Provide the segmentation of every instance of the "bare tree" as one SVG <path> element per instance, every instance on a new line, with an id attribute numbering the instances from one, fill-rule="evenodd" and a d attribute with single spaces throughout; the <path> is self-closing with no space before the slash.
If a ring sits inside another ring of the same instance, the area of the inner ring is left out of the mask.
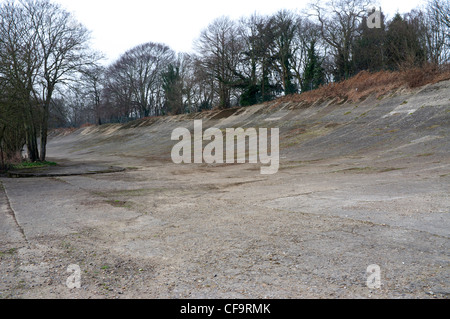
<path id="1" fill-rule="evenodd" d="M 235 22 L 227 17 L 222 17 L 215 20 L 201 33 L 200 37 L 195 44 L 202 61 L 204 68 L 210 72 L 217 82 L 217 89 L 219 97 L 219 108 L 228 108 L 231 104 L 231 89 L 234 77 L 234 71 L 238 63 L 241 50 L 241 43 Z"/>
<path id="2" fill-rule="evenodd" d="M 102 120 L 101 107 L 102 107 L 101 100 L 101 96 L 103 88 L 105 69 L 105 67 L 98 65 L 94 65 L 82 71 L 81 82 L 84 84 L 87 103 L 91 106 L 92 111 L 95 116 L 95 122 L 98 126 L 102 124 Z"/>
<path id="3" fill-rule="evenodd" d="M 22 126 L 25 134 L 29 160 L 34 161 L 39 160 L 39 153 L 37 139 L 37 124 L 36 120 L 39 115 L 36 105 L 37 100 L 35 94 L 35 85 L 42 63 L 37 35 L 29 30 L 33 30 L 31 17 L 23 7 L 14 2 L 6 2 L 0 6 L 0 77 L 3 84 L 2 94 L 7 94 L 6 102 L 8 100 L 9 110 L 18 116 L 14 117 L 18 120 L 17 126 Z"/>
<path id="4" fill-rule="evenodd" d="M 127 73 L 125 65 L 118 60 L 108 67 L 105 72 L 104 86 L 102 94 L 103 96 L 103 103 L 107 111 L 105 115 L 108 122 L 112 122 L 119 121 L 123 118 L 128 118 L 132 110 L 132 99 L 133 93 L 130 83 L 130 78 Z"/>
<path id="5" fill-rule="evenodd" d="M 54 4 L 47 0 L 23 0 L 17 2 L 11 1 L 2 5 L 0 11 L 0 52 L 2 63 L 0 72 L 13 90 L 13 99 L 18 107 L 16 111 L 22 114 L 29 159 L 33 161 L 39 160 L 44 161 L 46 157 L 46 149 L 50 106 L 56 88 L 74 78 L 76 73 L 84 66 L 91 63 L 97 59 L 88 46 L 89 32 L 74 19 L 72 15 L 64 10 L 58 5 Z M 37 140 L 37 130 L 39 126 L 41 143 L 39 152 Z"/>
<path id="6" fill-rule="evenodd" d="M 431 10 L 433 10 L 435 15 L 437 16 L 441 23 L 443 23 L 449 30 L 450 26 L 450 1 L 448 0 L 430 0 L 429 5 Z M 449 37 L 450 35 L 447 30 L 447 37 Z"/>
<path id="7" fill-rule="evenodd" d="M 126 52 L 112 65 L 108 69 L 106 73 L 106 81 L 105 86 L 106 92 L 112 103 L 121 106 L 122 112 L 122 116 L 135 118 L 158 114 L 162 108 L 163 100 L 161 73 L 166 69 L 169 64 L 174 62 L 175 58 L 175 52 L 165 45 L 157 43 L 150 42 L 134 47 Z"/>
<path id="8" fill-rule="evenodd" d="M 204 86 L 200 84 L 197 79 L 198 73 L 195 67 L 195 63 L 196 59 L 195 56 L 187 53 L 178 54 L 177 66 L 179 70 L 180 82 L 184 111 L 188 113 L 195 112 L 200 110 L 200 102 L 199 104 L 200 97 L 199 92 Z"/>
<path id="9" fill-rule="evenodd" d="M 450 56 L 450 1 L 446 0 L 430 0 L 425 10 L 425 15 L 423 20 L 426 40 L 430 62 L 431 62 L 437 65 L 449 62 Z"/>
<path id="10" fill-rule="evenodd" d="M 210 109 L 215 105 L 219 104 L 216 93 L 217 82 L 211 72 L 205 68 L 204 62 L 200 56 L 194 55 L 192 58 L 192 81 L 191 85 L 192 89 L 191 97 L 192 97 L 195 110 L 200 111 Z"/>
<path id="11" fill-rule="evenodd" d="M 276 60 L 277 71 L 280 77 L 284 93 L 287 95 L 295 93 L 298 91 L 298 85 L 294 84 L 293 67 L 295 64 L 294 60 L 297 52 L 300 48 L 295 40 L 296 40 L 298 17 L 290 11 L 286 10 L 281 10 L 274 15 L 275 27 Z"/>
<path id="12" fill-rule="evenodd" d="M 240 63 L 235 71 L 237 76 L 237 81 L 236 85 L 242 90 L 241 99 L 241 105 L 246 106 L 273 99 L 279 86 L 273 74 L 282 74 L 276 64 L 278 53 L 276 39 L 277 34 L 276 27 L 276 19 L 272 16 L 264 16 L 255 14 L 247 18 L 241 18 L 239 26 L 240 36 L 242 40 L 242 44 L 240 56 Z"/>
<path id="13" fill-rule="evenodd" d="M 348 78 L 352 73 L 352 52 L 353 42 L 357 32 L 358 26 L 365 13 L 367 13 L 370 2 L 367 0 L 331 0 L 326 2 L 326 6 L 322 6 L 318 0 L 310 6 L 313 11 L 312 15 L 316 17 L 319 23 L 321 32 L 323 38 L 334 50 L 334 56 L 336 68 L 335 76 L 335 80 Z"/>
<path id="14" fill-rule="evenodd" d="M 99 57 L 91 51 L 89 47 L 90 33 L 86 28 L 75 20 L 73 16 L 58 5 L 46 0 L 25 0 L 21 2 L 32 22 L 32 31 L 37 37 L 41 61 L 41 66 L 40 75 L 35 89 L 40 96 L 42 110 L 41 131 L 40 160 L 44 161 L 46 157 L 46 149 L 48 129 L 49 110 L 53 94 L 57 85 L 63 84 L 68 81 L 85 66 L 94 63 Z"/>
<path id="15" fill-rule="evenodd" d="M 292 66 L 294 74 L 298 83 L 302 86 L 304 75 L 304 70 L 308 62 L 308 56 L 313 44 L 315 50 L 322 55 L 326 54 L 327 47 L 326 42 L 322 41 L 320 30 L 320 26 L 307 18 L 306 16 L 300 15 L 297 17 L 295 37 L 294 39 L 296 48 L 292 62 Z"/>

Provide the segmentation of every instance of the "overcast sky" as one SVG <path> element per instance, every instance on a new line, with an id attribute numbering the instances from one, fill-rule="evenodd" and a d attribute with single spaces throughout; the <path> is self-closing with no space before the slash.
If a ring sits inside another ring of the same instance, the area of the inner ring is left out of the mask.
<path id="1" fill-rule="evenodd" d="M 92 32 L 93 44 L 94 48 L 104 53 L 107 58 L 107 62 L 112 62 L 127 50 L 139 44 L 147 42 L 158 42 L 166 44 L 178 52 L 190 52 L 194 41 L 205 27 L 216 18 L 225 15 L 235 19 L 255 13 L 270 14 L 282 9 L 301 10 L 307 6 L 310 0 L 274 0 L 270 1 L 258 0 L 197 0 L 193 1 L 181 0 L 161 0 L 157 1 L 149 0 L 53 0 L 75 15 L 78 21 L 85 25 Z M 397 12 L 404 13 L 425 3 L 425 0 L 374 0 L 374 3 L 378 3 L 389 19 Z"/>

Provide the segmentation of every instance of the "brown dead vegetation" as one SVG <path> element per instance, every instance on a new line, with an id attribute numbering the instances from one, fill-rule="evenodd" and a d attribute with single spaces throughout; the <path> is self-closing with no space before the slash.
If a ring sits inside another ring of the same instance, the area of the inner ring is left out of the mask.
<path id="1" fill-rule="evenodd" d="M 68 128 L 56 128 L 51 130 L 51 132 L 49 132 L 49 137 L 60 136 L 64 136 L 69 135 L 79 129 L 74 127 L 70 127 Z"/>
<path id="2" fill-rule="evenodd" d="M 347 101 L 355 102 L 363 100 L 369 96 L 373 95 L 378 98 L 400 88 L 415 88 L 429 84 L 433 84 L 442 81 L 450 79 L 450 65 L 438 67 L 433 65 L 429 65 L 419 68 L 410 68 L 395 72 L 387 71 L 382 71 L 374 73 L 363 71 L 350 79 L 337 83 L 333 83 L 323 86 L 318 89 L 300 94 L 292 95 L 281 98 L 278 102 L 305 102 L 309 104 L 314 102 L 335 99 L 340 103 Z"/>

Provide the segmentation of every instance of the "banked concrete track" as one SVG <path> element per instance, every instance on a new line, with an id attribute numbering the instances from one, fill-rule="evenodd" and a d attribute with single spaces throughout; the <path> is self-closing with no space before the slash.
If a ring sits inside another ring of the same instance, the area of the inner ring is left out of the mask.
<path id="1" fill-rule="evenodd" d="M 49 159 L 67 167 L 79 165 L 118 167 L 126 170 L 102 174 L 65 176 L 49 175 L 39 178 L 1 178 L 0 298 L 30 297 L 121 298 L 441 298 L 447 298 L 450 290 L 449 242 L 450 138 L 450 80 L 414 89 L 400 89 L 380 97 L 370 96 L 359 102 L 330 100 L 307 104 L 285 99 L 250 107 L 178 116 L 146 119 L 126 124 L 83 128 L 67 133 L 53 133 L 48 149 Z M 170 140 L 174 128 L 183 127 L 193 130 L 194 120 L 202 119 L 204 128 L 276 128 L 280 128 L 280 169 L 276 175 L 260 175 L 260 164 L 173 164 L 170 155 L 175 142 Z M 78 264 L 82 272 L 82 288 L 67 289 L 67 265 Z M 367 266 L 376 264 L 381 268 L 381 289 L 367 287 Z"/>

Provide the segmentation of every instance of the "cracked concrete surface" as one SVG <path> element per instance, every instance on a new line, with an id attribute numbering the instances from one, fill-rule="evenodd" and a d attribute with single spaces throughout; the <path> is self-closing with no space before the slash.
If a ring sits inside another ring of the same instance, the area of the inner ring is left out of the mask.
<path id="1" fill-rule="evenodd" d="M 225 117 L 220 111 L 142 121 L 123 126 L 115 125 L 84 128 L 70 134 L 52 136 L 48 151 L 51 160 L 68 166 L 82 164 L 123 167 L 125 171 L 83 176 L 50 176 L 38 178 L 1 178 L 0 205 L 0 298 L 444 298 L 448 298 L 450 290 L 449 238 L 450 142 L 450 81 L 412 90 L 401 90 L 381 99 L 370 98 L 358 103 L 347 103 L 337 106 L 331 100 L 300 109 L 295 103 L 271 103 L 227 112 Z M 194 118 L 203 118 L 204 127 L 280 127 L 281 167 L 276 175 L 260 176 L 260 165 L 174 165 L 170 159 L 170 134 L 175 127 L 192 128 Z M 65 284 L 68 277 L 67 267 L 73 263 L 81 266 L 81 289 L 68 289 Z M 381 267 L 381 289 L 368 289 L 366 267 L 375 263 Z"/>

